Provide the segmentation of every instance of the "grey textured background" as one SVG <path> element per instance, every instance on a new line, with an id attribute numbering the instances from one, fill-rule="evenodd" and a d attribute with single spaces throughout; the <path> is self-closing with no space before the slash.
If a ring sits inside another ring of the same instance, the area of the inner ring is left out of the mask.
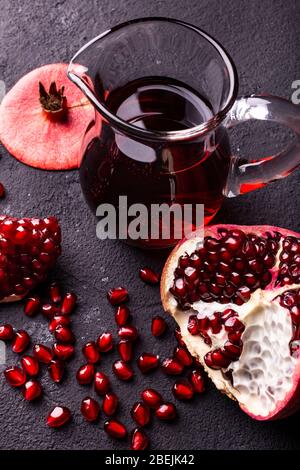
<path id="1" fill-rule="evenodd" d="M 292 94 L 291 83 L 300 77 L 300 4 L 298 0 L 128 0 L 14 1 L 0 0 L 0 77 L 9 88 L 24 74 L 34 68 L 49 62 L 66 61 L 87 41 L 110 26 L 135 17 L 157 15 L 175 17 L 189 21 L 205 29 L 223 43 L 236 62 L 240 80 L 240 93 L 264 91 L 288 97 Z M 163 357 L 173 349 L 175 342 L 170 332 L 163 341 L 154 340 L 149 333 L 150 320 L 153 315 L 161 312 L 158 290 L 142 285 L 137 277 L 138 268 L 145 263 L 158 267 L 162 267 L 164 256 L 142 252 L 118 243 L 97 241 L 95 234 L 95 222 L 84 203 L 79 184 L 77 172 L 41 172 L 22 165 L 1 149 L 1 180 L 7 188 L 8 196 L 1 204 L 1 212 L 14 215 L 41 216 L 52 214 L 59 217 L 63 232 L 63 253 L 55 273 L 65 286 L 75 290 L 80 297 L 80 305 L 74 317 L 74 326 L 79 346 L 107 328 L 115 330 L 112 312 L 105 299 L 105 292 L 110 286 L 122 284 L 130 288 L 132 313 L 143 337 L 136 351 L 155 351 Z M 103 416 L 99 424 L 93 425 L 84 423 L 79 411 L 80 400 L 90 392 L 75 383 L 74 374 L 82 360 L 79 353 L 71 363 L 67 377 L 61 387 L 49 382 L 45 373 L 42 380 L 46 395 L 40 404 L 27 404 L 0 377 L 0 449 L 125 449 L 128 444 L 112 442 L 102 431 Z M 264 423 L 255 422 L 242 413 L 234 403 L 217 392 L 213 386 L 208 386 L 207 393 L 192 403 L 178 405 L 180 418 L 177 423 L 167 425 L 155 422 L 148 430 L 153 448 L 160 449 L 300 449 L 299 414 L 282 422 Z M 257 192 L 225 202 L 218 219 L 224 222 L 256 224 L 263 222 L 300 230 L 299 205 L 299 193 L 300 171 L 296 171 L 291 177 Z M 262 124 L 238 128 L 234 136 L 234 148 L 247 155 L 264 155 L 281 147 L 285 135 L 271 127 Z M 154 385 L 169 398 L 172 380 L 158 372 L 146 379 L 138 374 L 131 385 L 113 381 L 114 388 L 123 399 L 119 416 L 132 428 L 128 409 L 146 384 Z M 10 321 L 16 327 L 25 327 L 36 340 L 50 341 L 45 322 L 41 317 L 35 320 L 25 319 L 20 305 L 0 307 L 0 321 Z M 66 404 L 73 410 L 73 423 L 57 433 L 47 428 L 44 421 L 49 408 L 56 403 Z M 109 370 L 111 359 L 103 362 L 103 370 Z M 13 363 L 17 359 L 9 352 L 8 363 Z"/>

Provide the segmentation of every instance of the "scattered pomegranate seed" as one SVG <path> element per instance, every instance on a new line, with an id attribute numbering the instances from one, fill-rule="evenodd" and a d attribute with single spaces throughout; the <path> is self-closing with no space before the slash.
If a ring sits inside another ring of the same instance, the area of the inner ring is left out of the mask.
<path id="1" fill-rule="evenodd" d="M 50 319 L 56 315 L 60 314 L 59 313 L 59 308 L 52 304 L 48 303 L 42 305 L 41 310 L 42 314 L 47 318 Z"/>
<path id="2" fill-rule="evenodd" d="M 52 428 L 59 428 L 66 424 L 70 421 L 71 417 L 71 413 L 69 409 L 67 407 L 63 406 L 55 406 L 50 412 L 47 417 L 47 425 Z"/>
<path id="3" fill-rule="evenodd" d="M 94 377 L 95 369 L 93 364 L 85 364 L 80 367 L 77 372 L 76 377 L 77 380 L 80 385 L 84 385 L 89 384 L 91 383 Z"/>
<path id="4" fill-rule="evenodd" d="M 27 299 L 26 300 L 24 307 L 24 313 L 28 316 L 33 316 L 38 313 L 41 309 L 41 302 L 39 298 L 39 297 L 34 296 L 36 297 L 31 297 Z"/>
<path id="5" fill-rule="evenodd" d="M 92 422 L 96 421 L 98 419 L 100 412 L 100 406 L 96 400 L 90 397 L 87 397 L 82 400 L 81 407 L 81 412 L 83 416 L 87 421 Z"/>
<path id="6" fill-rule="evenodd" d="M 165 320 L 160 316 L 155 316 L 152 320 L 151 329 L 152 335 L 156 337 L 159 337 L 163 335 L 166 330 L 167 326 L 167 324 Z"/>
<path id="7" fill-rule="evenodd" d="M 108 300 L 113 306 L 121 304 L 127 301 L 128 301 L 128 292 L 125 288 L 121 287 L 116 287 L 118 288 L 111 289 L 108 291 L 107 296 Z"/>
<path id="8" fill-rule="evenodd" d="M 87 360 L 90 363 L 94 364 L 100 362 L 101 358 L 100 354 L 95 342 L 89 342 L 85 344 L 82 349 L 82 352 L 84 356 Z"/>
<path id="9" fill-rule="evenodd" d="M 124 326 L 127 324 L 130 314 L 130 312 L 127 306 L 125 305 L 120 305 L 117 309 L 115 314 L 115 318 L 116 324 L 120 327 Z"/>
<path id="10" fill-rule="evenodd" d="M 1 182 L 0 185 L 0 199 L 3 199 L 5 196 L 5 189 L 3 184 Z"/>
<path id="11" fill-rule="evenodd" d="M 189 378 L 190 381 L 196 393 L 202 393 L 205 389 L 205 385 L 203 376 L 199 370 L 193 370 L 190 375 Z"/>
<path id="12" fill-rule="evenodd" d="M 51 361 L 48 367 L 48 370 L 50 378 L 56 383 L 60 383 L 63 377 L 65 368 L 64 369 L 64 365 L 62 361 L 57 359 L 55 359 Z"/>
<path id="13" fill-rule="evenodd" d="M 141 397 L 144 402 L 151 408 L 156 408 L 161 404 L 163 400 L 161 395 L 160 393 L 153 389 L 149 388 L 150 389 L 146 389 L 141 393 Z"/>
<path id="14" fill-rule="evenodd" d="M 127 435 L 127 431 L 126 428 L 123 423 L 115 419 L 111 419 L 104 422 L 104 429 L 106 433 L 110 436 L 114 438 L 121 439 L 125 439 Z"/>
<path id="15" fill-rule="evenodd" d="M 66 361 L 72 357 L 74 353 L 74 346 L 72 345 L 66 344 L 54 343 L 53 347 L 53 351 L 56 357 L 61 360 Z"/>
<path id="16" fill-rule="evenodd" d="M 68 326 L 70 323 L 70 319 L 68 316 L 56 315 L 58 316 L 54 316 L 50 321 L 49 326 L 49 330 L 52 334 L 53 333 L 58 325 L 64 326 Z"/>
<path id="17" fill-rule="evenodd" d="M 178 375 L 182 373 L 184 369 L 184 365 L 176 359 L 174 358 L 168 358 L 164 360 L 162 364 L 162 369 L 166 374 L 171 375 Z"/>
<path id="18" fill-rule="evenodd" d="M 173 353 L 174 358 L 178 360 L 179 362 L 185 366 L 189 366 L 192 365 L 193 361 L 193 358 L 189 352 L 186 348 L 186 347 L 179 346 L 174 349 L 174 355 Z"/>
<path id="19" fill-rule="evenodd" d="M 142 280 L 146 283 L 153 285 L 158 284 L 160 278 L 159 274 L 155 273 L 152 269 L 148 267 L 144 267 L 139 270 L 139 275 L 141 279 Z"/>
<path id="20" fill-rule="evenodd" d="M 115 374 L 120 380 L 127 381 L 131 380 L 133 377 L 134 373 L 132 369 L 129 364 L 122 360 L 118 360 L 113 363 L 112 369 Z"/>
<path id="21" fill-rule="evenodd" d="M 94 376 L 94 383 L 95 391 L 100 395 L 104 395 L 108 393 L 111 387 L 109 379 L 103 372 L 96 372 Z"/>
<path id="22" fill-rule="evenodd" d="M 180 346 L 185 346 L 185 344 L 182 338 L 181 331 L 179 327 L 177 327 L 176 329 L 175 327 L 174 334 L 177 341 Z"/>
<path id="23" fill-rule="evenodd" d="M 117 395 L 112 392 L 108 393 L 106 393 L 103 399 L 102 405 L 102 409 L 104 413 L 108 416 L 112 416 L 115 413 L 118 406 L 118 402 L 119 402 Z"/>
<path id="24" fill-rule="evenodd" d="M 32 401 L 41 397 L 42 393 L 42 387 L 40 383 L 37 380 L 31 379 L 24 384 L 22 391 L 24 398 L 28 401 Z"/>
<path id="25" fill-rule="evenodd" d="M 189 400 L 193 398 L 194 392 L 192 384 L 187 380 L 186 379 L 183 379 L 176 381 L 174 385 L 172 390 L 175 397 L 180 400 Z"/>
<path id="26" fill-rule="evenodd" d="M 126 339 L 131 341 L 135 341 L 137 339 L 138 335 L 137 329 L 133 326 L 129 325 L 130 326 L 124 326 L 119 329 L 118 334 L 121 339 Z"/>
<path id="27" fill-rule="evenodd" d="M 162 404 L 156 409 L 155 414 L 160 420 L 166 421 L 170 421 L 175 419 L 177 415 L 176 409 L 175 405 L 169 402 L 167 402 Z"/>
<path id="28" fill-rule="evenodd" d="M 51 283 L 49 291 L 51 300 L 53 303 L 58 304 L 61 302 L 62 298 L 61 293 L 61 289 L 58 283 L 56 282 L 52 282 L 54 283 Z"/>
<path id="29" fill-rule="evenodd" d="M 131 410 L 131 415 L 132 417 L 136 422 L 139 426 L 146 426 L 150 421 L 151 416 L 150 413 L 150 408 L 143 402 L 136 402 L 133 406 Z"/>
<path id="30" fill-rule="evenodd" d="M 61 308 L 60 310 L 62 315 L 67 315 L 71 314 L 74 309 L 75 305 L 77 301 L 77 297 L 75 293 L 66 293 L 64 297 L 63 298 Z"/>
<path id="31" fill-rule="evenodd" d="M 24 330 L 20 330 L 16 332 L 12 342 L 12 348 L 13 352 L 20 354 L 21 353 L 25 351 L 25 350 L 28 346 L 30 342 L 30 337 L 26 331 Z"/>
<path id="32" fill-rule="evenodd" d="M 44 345 L 40 344 L 36 344 L 35 346 L 34 344 L 33 351 L 34 357 L 39 361 L 46 364 L 49 364 L 53 358 L 53 350 L 48 347 Z"/>
<path id="33" fill-rule="evenodd" d="M 12 366 L 14 367 L 9 367 L 4 370 L 4 375 L 8 383 L 13 387 L 19 387 L 23 386 L 26 381 L 26 375 L 24 371 L 20 368 L 16 366 Z"/>
<path id="34" fill-rule="evenodd" d="M 63 343 L 73 343 L 75 342 L 75 338 L 70 328 L 66 326 L 60 325 L 58 325 L 55 329 L 54 334 L 55 338 L 59 341 Z"/>
<path id="35" fill-rule="evenodd" d="M 144 450 L 148 448 L 149 444 L 149 439 L 145 433 L 143 429 L 136 428 L 133 432 L 131 440 L 131 450 L 136 450 L 136 451 L 140 450 Z"/>
<path id="36" fill-rule="evenodd" d="M 147 353 L 143 353 L 137 360 L 137 364 L 142 373 L 147 373 L 158 367 L 159 363 L 159 356 L 157 355 Z"/>
<path id="37" fill-rule="evenodd" d="M 24 355 L 21 359 L 21 363 L 22 367 L 26 374 L 33 377 L 38 375 L 39 371 L 39 365 L 38 361 L 35 357 L 28 355 Z"/>
<path id="38" fill-rule="evenodd" d="M 132 342 L 128 340 L 120 340 L 117 347 L 118 348 L 118 352 L 120 356 L 123 361 L 127 362 L 131 361 L 132 357 L 132 353 L 133 351 L 132 346 Z"/>
<path id="39" fill-rule="evenodd" d="M 102 352 L 108 352 L 112 350 L 113 348 L 113 338 L 111 333 L 105 332 L 106 333 L 102 333 L 98 338 L 96 342 L 97 346 L 101 353 Z"/>
<path id="40" fill-rule="evenodd" d="M 12 339 L 14 335 L 13 327 L 10 324 L 0 325 L 0 340 L 6 341 Z"/>

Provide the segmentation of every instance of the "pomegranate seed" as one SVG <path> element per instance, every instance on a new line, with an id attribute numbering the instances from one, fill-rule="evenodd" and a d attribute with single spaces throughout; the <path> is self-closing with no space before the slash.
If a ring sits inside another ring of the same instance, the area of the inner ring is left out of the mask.
<path id="1" fill-rule="evenodd" d="M 70 324 L 70 320 L 69 317 L 60 315 L 57 315 L 52 318 L 49 324 L 49 330 L 52 334 L 53 333 L 58 325 L 64 326 L 68 326 Z"/>
<path id="2" fill-rule="evenodd" d="M 235 316 L 231 316 L 224 322 L 225 330 L 229 332 L 244 331 L 245 327 L 243 323 Z"/>
<path id="3" fill-rule="evenodd" d="M 24 355 L 21 359 L 21 364 L 23 369 L 27 375 L 32 376 L 37 376 L 39 372 L 39 365 L 38 361 L 35 357 L 28 355 Z"/>
<path id="4" fill-rule="evenodd" d="M 121 360 L 118 360 L 114 362 L 112 367 L 113 371 L 118 378 L 125 381 L 131 380 L 134 374 L 134 373 L 131 367 L 125 361 Z"/>
<path id="5" fill-rule="evenodd" d="M 94 376 L 94 384 L 96 392 L 100 395 L 104 395 L 108 393 L 110 389 L 110 382 L 107 376 L 102 372 L 96 372 Z"/>
<path id="6" fill-rule="evenodd" d="M 188 326 L 187 328 L 190 334 L 193 335 L 198 335 L 199 333 L 199 323 L 196 315 L 191 315 L 189 318 L 188 322 Z"/>
<path id="7" fill-rule="evenodd" d="M 233 360 L 236 359 L 238 359 L 242 351 L 242 346 L 240 345 L 235 344 L 230 341 L 226 341 L 224 345 L 224 354 L 225 354 L 230 358 Z"/>
<path id="8" fill-rule="evenodd" d="M 58 325 L 55 329 L 54 334 L 55 338 L 59 341 L 65 343 L 73 343 L 75 342 L 75 338 L 70 328 L 66 326 L 60 325 Z"/>
<path id="9" fill-rule="evenodd" d="M 125 326 L 128 321 L 130 314 L 130 312 L 127 306 L 123 305 L 120 305 L 117 309 L 115 314 L 115 318 L 116 324 L 120 327 Z"/>
<path id="10" fill-rule="evenodd" d="M 179 345 L 184 346 L 185 346 L 185 344 L 182 338 L 181 331 L 179 327 L 177 327 L 176 329 L 175 327 L 174 334 L 176 339 L 179 344 Z"/>
<path id="11" fill-rule="evenodd" d="M 111 437 L 119 439 L 125 439 L 127 436 L 127 432 L 126 428 L 123 423 L 115 419 L 111 419 L 104 422 L 104 429 L 107 434 Z"/>
<path id="12" fill-rule="evenodd" d="M 204 360 L 207 366 L 213 369 L 227 368 L 229 365 L 231 361 L 231 359 L 230 359 L 224 355 L 220 349 L 211 352 L 209 352 L 205 355 Z"/>
<path id="13" fill-rule="evenodd" d="M 157 355 L 147 353 L 143 353 L 137 360 L 137 364 L 142 373 L 146 374 L 147 373 L 158 367 L 159 363 L 159 356 Z"/>
<path id="14" fill-rule="evenodd" d="M 175 419 L 177 415 L 175 404 L 168 402 L 162 404 L 156 409 L 155 414 L 160 420 L 166 421 L 170 421 Z"/>
<path id="15" fill-rule="evenodd" d="M 23 387 L 22 391 L 24 398 L 28 401 L 32 401 L 41 397 L 42 393 L 42 387 L 40 383 L 36 380 L 33 379 L 26 382 Z"/>
<path id="16" fill-rule="evenodd" d="M 13 352 L 20 354 L 21 353 L 27 348 L 30 342 L 30 337 L 26 331 L 24 330 L 20 330 L 16 332 L 12 342 L 12 348 Z"/>
<path id="17" fill-rule="evenodd" d="M 64 366 L 63 362 L 57 359 L 55 359 L 51 361 L 48 367 L 48 369 L 49 375 L 52 380 L 57 383 L 60 383 L 63 377 L 64 373 Z"/>
<path id="18" fill-rule="evenodd" d="M 52 428 L 59 428 L 66 424 L 70 421 L 71 417 L 71 413 L 69 409 L 67 407 L 63 406 L 55 406 L 50 412 L 47 417 L 47 425 Z"/>
<path id="19" fill-rule="evenodd" d="M 24 313 L 28 316 L 32 316 L 38 313 L 41 309 L 41 302 L 39 298 L 40 297 L 31 297 L 27 299 L 24 306 Z"/>
<path id="20" fill-rule="evenodd" d="M 121 287 L 116 287 L 118 288 L 111 289 L 108 291 L 107 296 L 108 300 L 113 306 L 121 304 L 127 301 L 128 301 L 128 292 L 125 288 Z"/>
<path id="21" fill-rule="evenodd" d="M 76 293 L 66 293 L 62 301 L 61 310 L 60 310 L 62 315 L 67 315 L 71 314 L 74 309 L 75 305 L 77 301 L 77 296 L 74 294 Z"/>
<path id="22" fill-rule="evenodd" d="M 35 358 L 39 361 L 46 364 L 49 364 L 53 358 L 53 351 L 48 347 L 44 345 L 40 344 L 36 344 L 33 348 L 33 353 Z"/>
<path id="23" fill-rule="evenodd" d="M 102 333 L 98 338 L 96 343 L 98 348 L 101 352 L 108 352 L 112 350 L 113 346 L 113 338 L 111 333 L 105 332 L 106 333 Z"/>
<path id="24" fill-rule="evenodd" d="M 121 339 L 126 339 L 131 341 L 135 341 L 137 339 L 138 335 L 137 329 L 133 326 L 124 326 L 119 329 L 118 334 Z"/>
<path id="25" fill-rule="evenodd" d="M 7 381 L 12 387 L 19 387 L 23 386 L 26 381 L 26 375 L 24 371 L 20 368 L 16 366 L 12 367 L 9 367 L 4 370 L 4 374 Z"/>
<path id="26" fill-rule="evenodd" d="M 171 375 L 178 375 L 182 373 L 184 369 L 184 365 L 176 359 L 174 358 L 168 358 L 164 360 L 162 364 L 162 369 L 166 374 Z"/>
<path id="27" fill-rule="evenodd" d="M 139 269 L 139 275 L 142 280 L 146 283 L 153 285 L 158 284 L 160 276 L 151 269 L 147 267 L 146 267 Z"/>
<path id="28" fill-rule="evenodd" d="M 79 384 L 81 385 L 90 384 L 92 381 L 94 377 L 95 369 L 93 364 L 85 364 L 87 365 L 82 365 L 78 370 L 76 376 L 76 378 Z"/>
<path id="29" fill-rule="evenodd" d="M 59 310 L 58 307 L 52 304 L 43 304 L 41 308 L 41 311 L 44 316 L 49 319 L 50 319 L 54 316 L 59 314 Z"/>
<path id="30" fill-rule="evenodd" d="M 143 429 L 136 428 L 133 432 L 131 442 L 131 450 L 136 450 L 136 451 L 140 450 L 144 450 L 148 448 L 149 444 L 149 439 L 145 433 Z"/>
<path id="31" fill-rule="evenodd" d="M 179 362 L 185 366 L 190 366 L 193 362 L 193 358 L 189 352 L 186 348 L 186 347 L 179 346 L 174 349 L 174 358 L 178 360 Z"/>
<path id="32" fill-rule="evenodd" d="M 99 416 L 100 412 L 100 406 L 96 400 L 90 397 L 87 397 L 82 400 L 81 407 L 81 412 L 84 418 L 89 422 L 93 422 L 97 420 Z"/>
<path id="33" fill-rule="evenodd" d="M 61 291 L 59 284 L 57 282 L 53 282 L 50 286 L 50 297 L 52 302 L 56 304 L 59 304 L 61 301 L 62 300 Z"/>
<path id="34" fill-rule="evenodd" d="M 84 356 L 87 360 L 90 363 L 94 364 L 100 362 L 101 358 L 100 354 L 95 342 L 89 342 L 85 344 L 82 349 L 82 352 Z"/>
<path id="35" fill-rule="evenodd" d="M 190 375 L 189 378 L 190 381 L 193 386 L 195 392 L 198 393 L 202 393 L 205 389 L 204 380 L 202 375 L 200 371 L 198 370 L 193 370 Z"/>
<path id="36" fill-rule="evenodd" d="M 175 397 L 180 400 L 189 400 L 193 398 L 194 392 L 193 387 L 189 381 L 185 379 L 183 379 L 175 382 L 175 383 L 172 390 Z"/>
<path id="37" fill-rule="evenodd" d="M 12 339 L 14 334 L 13 327 L 9 324 L 5 324 L 0 326 L 0 340 L 6 341 Z"/>
<path id="38" fill-rule="evenodd" d="M 153 389 L 149 388 L 150 389 L 146 389 L 141 393 L 141 397 L 144 402 L 151 408 L 156 408 L 163 402 L 162 397 L 160 393 Z"/>
<path id="39" fill-rule="evenodd" d="M 5 189 L 3 184 L 1 182 L 0 185 L 0 199 L 3 199 L 5 196 Z"/>
<path id="40" fill-rule="evenodd" d="M 166 321 L 160 316 L 157 316 L 152 319 L 151 331 L 153 336 L 158 337 L 159 337 L 164 334 L 165 330 L 166 332 L 167 325 Z"/>
<path id="41" fill-rule="evenodd" d="M 65 344 L 55 343 L 53 346 L 53 351 L 55 355 L 57 358 L 63 360 L 61 361 L 66 361 L 72 357 L 74 353 L 74 346 Z"/>
<path id="42" fill-rule="evenodd" d="M 131 410 L 131 415 L 132 417 L 136 422 L 139 426 L 146 426 L 150 421 L 150 409 L 145 403 L 141 402 L 136 402 L 133 406 Z"/>
<path id="43" fill-rule="evenodd" d="M 132 342 L 128 340 L 120 340 L 120 342 L 118 344 L 118 352 L 120 356 L 123 361 L 127 362 L 131 361 L 132 357 Z"/>
<path id="44" fill-rule="evenodd" d="M 112 392 L 108 393 L 106 393 L 103 399 L 102 405 L 102 409 L 104 413 L 108 416 L 112 416 L 115 413 L 118 406 L 118 402 L 119 402 L 118 398 L 116 394 Z"/>

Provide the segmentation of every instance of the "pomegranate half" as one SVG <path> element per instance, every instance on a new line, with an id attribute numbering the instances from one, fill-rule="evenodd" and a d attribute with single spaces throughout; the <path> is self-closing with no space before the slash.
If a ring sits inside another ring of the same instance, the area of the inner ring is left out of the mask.
<path id="1" fill-rule="evenodd" d="M 204 239 L 196 238 L 186 239 L 180 242 L 170 255 L 163 270 L 161 282 L 161 295 L 164 309 L 172 315 L 180 327 L 183 340 L 192 355 L 199 360 L 218 389 L 237 401 L 242 410 L 258 421 L 283 418 L 300 409 L 300 234 L 288 230 L 270 226 L 251 226 L 215 225 L 205 229 Z"/>

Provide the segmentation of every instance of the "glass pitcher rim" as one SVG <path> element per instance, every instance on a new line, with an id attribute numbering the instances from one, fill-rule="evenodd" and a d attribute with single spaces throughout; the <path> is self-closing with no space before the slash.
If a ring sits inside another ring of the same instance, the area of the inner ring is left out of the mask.
<path id="1" fill-rule="evenodd" d="M 204 30 L 188 22 L 173 18 L 158 16 L 149 17 L 135 18 L 119 24 L 108 29 L 89 41 L 77 51 L 70 61 L 67 72 L 69 79 L 78 86 L 104 118 L 115 128 L 126 134 L 145 139 L 163 141 L 173 141 L 188 140 L 193 138 L 202 136 L 216 129 L 225 118 L 235 102 L 238 94 L 238 76 L 235 64 L 230 55 L 220 43 Z M 97 99 L 94 93 L 82 79 L 71 70 L 80 54 L 95 43 L 119 30 L 127 27 L 133 24 L 147 22 L 161 22 L 173 23 L 186 28 L 197 33 L 214 47 L 225 64 L 229 81 L 229 89 L 227 98 L 222 108 L 209 119 L 203 123 L 189 128 L 172 131 L 149 130 L 138 127 L 122 119 L 111 111 Z"/>

